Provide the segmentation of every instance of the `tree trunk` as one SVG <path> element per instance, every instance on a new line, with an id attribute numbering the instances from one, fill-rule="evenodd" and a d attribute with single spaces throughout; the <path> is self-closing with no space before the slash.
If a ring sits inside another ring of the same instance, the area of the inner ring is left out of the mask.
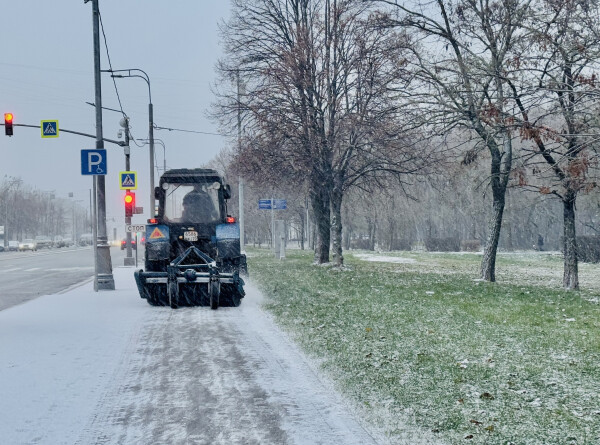
<path id="1" fill-rule="evenodd" d="M 505 206 L 506 192 L 509 168 L 506 168 L 503 173 L 501 166 L 502 158 L 498 150 L 492 150 L 491 173 L 491 184 L 493 200 L 493 213 L 489 223 L 489 229 L 481 265 L 481 278 L 487 281 L 495 282 L 495 263 L 502 224 L 503 214 Z"/>
<path id="2" fill-rule="evenodd" d="M 350 242 L 352 234 L 352 228 L 346 225 L 343 230 L 343 249 L 347 251 L 348 250 L 350 249 Z"/>
<path id="3" fill-rule="evenodd" d="M 489 231 L 488 236 L 484 250 L 481 266 L 481 278 L 487 281 L 495 282 L 495 262 L 501 229 L 503 212 L 505 203 L 503 197 L 501 200 L 494 197 L 493 208 L 493 214 L 489 224 Z"/>
<path id="4" fill-rule="evenodd" d="M 368 220 L 369 242 L 369 246 L 368 250 L 373 251 L 375 250 L 376 238 L 376 232 L 377 228 L 376 226 L 376 222 L 374 218 L 369 218 Z"/>
<path id="5" fill-rule="evenodd" d="M 305 218 L 305 213 L 304 208 L 299 214 L 299 219 L 300 223 L 299 232 L 300 244 L 301 250 L 305 250 L 305 223 L 306 225 Z"/>
<path id="6" fill-rule="evenodd" d="M 330 234 L 331 227 L 330 214 L 330 194 L 328 188 L 323 183 L 315 185 L 316 189 L 311 190 L 310 194 L 311 202 L 316 230 L 315 251 L 314 260 L 316 264 L 324 264 L 329 262 Z"/>
<path id="7" fill-rule="evenodd" d="M 342 223 L 341 212 L 343 195 L 341 185 L 339 182 L 333 188 L 331 200 L 331 225 L 333 237 L 333 253 L 335 265 L 340 267 L 343 266 L 342 237 Z"/>
<path id="8" fill-rule="evenodd" d="M 563 288 L 570 290 L 579 290 L 577 247 L 575 221 L 575 210 L 576 194 L 569 190 L 563 200 L 563 210 L 564 226 L 563 230 L 564 242 L 564 263 Z"/>

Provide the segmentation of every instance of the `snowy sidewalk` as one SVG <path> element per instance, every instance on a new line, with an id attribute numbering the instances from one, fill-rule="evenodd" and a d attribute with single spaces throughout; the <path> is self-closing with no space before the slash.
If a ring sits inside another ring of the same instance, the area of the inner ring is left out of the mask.
<path id="1" fill-rule="evenodd" d="M 115 268 L 114 274 L 117 291 L 94 293 L 90 283 L 62 294 L 45 296 L 0 312 L 0 443 L 21 444 L 157 443 L 240 444 L 367 444 L 376 442 L 350 415 L 337 395 L 323 385 L 294 344 L 286 339 L 259 306 L 261 295 L 252 285 L 247 286 L 247 295 L 239 308 L 183 308 L 175 310 L 150 306 L 137 295 L 132 268 Z"/>

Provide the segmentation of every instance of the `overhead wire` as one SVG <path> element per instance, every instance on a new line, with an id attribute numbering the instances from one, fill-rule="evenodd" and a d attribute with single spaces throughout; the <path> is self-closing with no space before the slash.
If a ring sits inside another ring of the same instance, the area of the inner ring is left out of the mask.
<path id="1" fill-rule="evenodd" d="M 158 126 L 155 124 L 153 129 L 160 130 L 176 131 L 183 132 L 201 134 L 220 136 L 228 136 L 227 134 L 217 133 L 208 132 L 193 130 L 180 129 L 176 128 L 164 127 Z"/>
<path id="2" fill-rule="evenodd" d="M 110 56 L 105 31 L 103 25 L 102 17 L 99 11 L 99 19 L 102 33 L 105 45 L 106 52 L 109 65 L 111 71 L 113 70 Z M 111 75 L 116 94 L 119 104 L 120 110 L 124 118 L 128 117 L 123 110 L 123 109 L 118 89 L 115 79 Z"/>

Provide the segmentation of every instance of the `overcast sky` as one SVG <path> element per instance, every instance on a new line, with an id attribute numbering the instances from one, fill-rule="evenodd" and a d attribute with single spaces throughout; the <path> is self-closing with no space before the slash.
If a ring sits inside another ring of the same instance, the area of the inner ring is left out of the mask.
<path id="1" fill-rule="evenodd" d="M 216 79 L 214 66 L 221 53 L 218 24 L 229 17 L 229 0 L 100 0 L 100 9 L 113 69 L 141 68 L 150 76 L 155 123 L 160 126 L 215 133 L 219 130 L 205 115 L 214 99 L 210 88 Z M 0 25 L 2 32 L 2 50 L 0 60 L 0 112 L 14 112 L 14 123 L 39 125 L 41 120 L 57 119 L 61 128 L 95 135 L 95 110 L 85 103 L 94 101 L 92 5 L 81 0 L 62 0 L 51 2 L 22 0 L 2 2 Z M 54 191 L 57 197 L 66 197 L 70 191 L 85 204 L 89 202 L 90 177 L 81 175 L 80 149 L 95 149 L 94 139 L 63 133 L 56 139 L 42 139 L 39 129 L 15 127 L 12 139 L 0 132 L 0 180 L 6 176 L 21 177 L 25 183 L 46 191 Z M 198 167 L 213 158 L 229 142 L 222 136 L 155 130 L 155 137 L 165 141 L 167 168 Z M 136 138 L 148 138 L 148 89 L 143 79 L 116 79 L 123 109 L 131 119 L 132 131 Z M 116 223 L 122 234 L 123 208 L 117 173 L 124 170 L 125 162 L 122 148 L 106 143 L 109 164 L 106 184 L 109 237 Z M 147 209 L 149 204 L 149 146 L 139 148 L 132 144 L 131 166 L 138 172 L 140 184 L 137 195 L 137 205 Z M 102 89 L 103 106 L 118 109 L 119 104 L 110 75 L 103 74 Z M 121 115 L 106 110 L 103 114 L 104 137 L 116 140 Z M 101 40 L 102 69 L 109 69 L 104 41 Z M 156 163 L 163 168 L 163 148 L 156 144 Z M 134 217 L 134 222 L 144 222 L 148 213 Z"/>

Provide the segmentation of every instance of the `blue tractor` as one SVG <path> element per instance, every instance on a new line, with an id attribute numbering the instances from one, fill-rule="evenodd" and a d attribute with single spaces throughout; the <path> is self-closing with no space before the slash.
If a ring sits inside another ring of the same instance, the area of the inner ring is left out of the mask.
<path id="1" fill-rule="evenodd" d="M 155 188 L 155 197 L 159 203 L 157 217 L 148 220 L 146 228 L 145 269 L 136 271 L 134 275 L 140 295 L 152 306 L 209 306 L 213 309 L 223 306 L 238 306 L 245 294 L 242 275 L 247 276 L 246 256 L 242 254 L 240 246 L 240 229 L 234 218 L 227 214 L 227 200 L 231 198 L 230 187 L 216 171 L 211 169 L 173 169 L 165 172 L 160 179 L 159 186 Z"/>

